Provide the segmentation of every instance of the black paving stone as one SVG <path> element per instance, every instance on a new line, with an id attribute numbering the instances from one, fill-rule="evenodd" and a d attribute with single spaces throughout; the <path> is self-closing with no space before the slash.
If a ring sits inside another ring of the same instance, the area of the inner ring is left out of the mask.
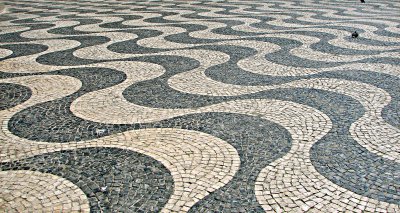
<path id="1" fill-rule="evenodd" d="M 44 154 L 18 161 L 7 163 L 0 163 L 0 170 L 30 170 L 53 174 L 65 178 L 75 184 L 85 193 L 88 198 L 91 212 L 136 212 L 140 211 L 147 212 L 157 212 L 165 205 L 173 191 L 173 180 L 168 170 L 159 162 L 145 155 L 131 151 L 114 148 L 86 148 L 73 150 L 49 153 Z M 106 191 L 101 188 L 106 186 Z"/>
<path id="2" fill-rule="evenodd" d="M 21 85 L 6 83 L 0 83 L 0 110 L 5 110 L 11 108 L 20 104 L 26 101 L 31 97 L 32 93 L 32 91 L 27 87 Z"/>

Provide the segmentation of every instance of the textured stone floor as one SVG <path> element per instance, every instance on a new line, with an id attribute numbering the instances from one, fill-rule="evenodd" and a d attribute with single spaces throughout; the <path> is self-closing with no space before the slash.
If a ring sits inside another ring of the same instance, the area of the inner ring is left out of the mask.
<path id="1" fill-rule="evenodd" d="M 364 4 L 356 0 L 217 0 L 213 1 L 165 0 L 158 1 L 120 0 L 4 0 L 0 19 L 0 212 L 212 212 L 400 212 L 400 2 L 396 0 L 367 0 Z M 360 35 L 356 38 L 351 38 L 354 31 Z"/>

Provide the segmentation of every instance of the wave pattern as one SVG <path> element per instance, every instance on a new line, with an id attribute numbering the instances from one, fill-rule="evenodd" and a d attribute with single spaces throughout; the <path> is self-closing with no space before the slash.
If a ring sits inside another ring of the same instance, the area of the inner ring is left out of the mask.
<path id="1" fill-rule="evenodd" d="M 56 2 L 51 0 L 19 1 L 6 0 L 0 8 L 0 177 L 0 208 L 9 211 L 59 211 L 186 212 L 338 212 L 396 212 L 400 210 L 400 2 L 387 0 L 345 1 L 334 0 L 296 1 L 273 0 L 191 1 L 159 0 L 155 1 L 87 0 Z M 359 35 L 356 39 L 350 36 L 355 30 Z"/>

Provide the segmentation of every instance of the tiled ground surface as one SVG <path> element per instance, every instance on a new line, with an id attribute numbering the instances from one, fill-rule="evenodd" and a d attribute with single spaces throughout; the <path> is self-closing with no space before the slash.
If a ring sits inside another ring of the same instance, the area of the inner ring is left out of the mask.
<path id="1" fill-rule="evenodd" d="M 5 10 L 0 14 L 0 180 L 0 212 L 80 211 L 105 212 L 311 212 L 400 212 L 400 1 L 368 0 L 364 5 L 356 0 L 270 0 L 177 1 L 81 0 L 62 1 L 48 0 L 5 0 Z M 355 30 L 359 33 L 358 39 L 350 36 Z"/>

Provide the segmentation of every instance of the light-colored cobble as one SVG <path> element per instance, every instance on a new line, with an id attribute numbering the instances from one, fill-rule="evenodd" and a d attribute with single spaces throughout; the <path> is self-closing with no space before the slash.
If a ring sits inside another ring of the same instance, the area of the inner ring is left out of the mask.
<path id="1" fill-rule="evenodd" d="M 386 0 L 348 1 L 240 1 L 124 1 L 76 0 L 55 3 L 51 0 L 9 1 L 0 6 L 0 211 L 21 212 L 137 212 L 346 212 L 400 212 L 400 111 L 399 20 L 400 3 Z M 351 38 L 354 31 L 358 32 L 358 38 Z"/>

